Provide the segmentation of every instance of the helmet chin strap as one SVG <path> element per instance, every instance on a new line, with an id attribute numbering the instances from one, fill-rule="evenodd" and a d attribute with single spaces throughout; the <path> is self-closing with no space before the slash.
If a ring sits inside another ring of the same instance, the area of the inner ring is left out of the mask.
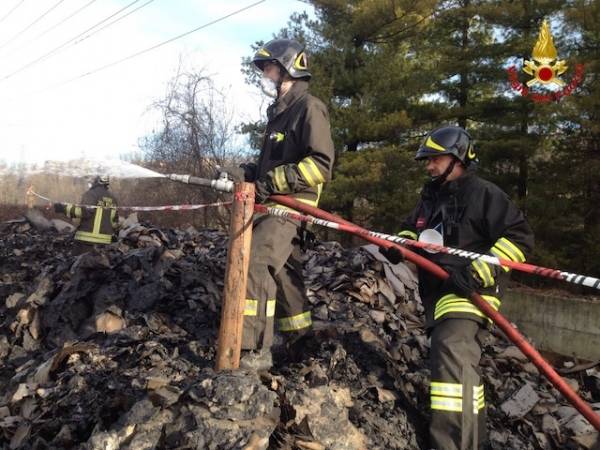
<path id="1" fill-rule="evenodd" d="M 436 185 L 437 186 L 441 186 L 447 179 L 447 178 L 453 170 L 458 160 L 456 158 L 452 158 L 452 160 L 446 169 L 441 175 L 434 177 L 431 178 L 432 184 Z"/>
<path id="2" fill-rule="evenodd" d="M 278 79 L 275 83 L 276 88 L 277 92 L 277 97 L 278 99 L 281 95 L 281 87 L 283 83 L 285 74 L 286 74 L 286 71 L 280 65 L 279 70 L 279 75 Z"/>

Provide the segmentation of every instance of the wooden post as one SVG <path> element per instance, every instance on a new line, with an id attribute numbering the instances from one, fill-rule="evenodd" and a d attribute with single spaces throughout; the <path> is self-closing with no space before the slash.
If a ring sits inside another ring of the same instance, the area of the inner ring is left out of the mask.
<path id="1" fill-rule="evenodd" d="M 247 278 L 250 256 L 252 228 L 252 221 L 254 205 L 254 183 L 239 182 L 235 184 L 230 224 L 230 238 L 228 250 L 223 301 L 217 348 L 216 370 L 237 369 L 239 365 L 246 293 Z"/>

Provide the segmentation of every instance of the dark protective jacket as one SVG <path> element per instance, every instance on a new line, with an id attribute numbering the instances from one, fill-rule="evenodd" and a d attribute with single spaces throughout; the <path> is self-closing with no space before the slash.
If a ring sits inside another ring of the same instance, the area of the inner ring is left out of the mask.
<path id="1" fill-rule="evenodd" d="M 83 194 L 81 205 L 90 205 L 101 206 L 101 208 L 87 208 L 71 204 L 65 204 L 62 212 L 68 217 L 81 219 L 80 224 L 75 234 L 75 239 L 88 243 L 95 244 L 111 244 L 114 231 L 117 227 L 118 223 L 118 216 L 116 207 L 118 203 L 115 196 L 104 185 L 96 184 Z"/>
<path id="2" fill-rule="evenodd" d="M 270 106 L 267 112 L 268 118 L 262 148 L 257 165 L 257 179 L 268 180 L 273 186 L 274 194 L 289 194 L 298 200 L 316 207 L 324 184 L 331 179 L 332 169 L 335 157 L 335 151 L 331 136 L 328 110 L 323 102 L 308 93 L 308 82 L 300 80 L 295 82 L 287 93 Z"/>
<path id="3" fill-rule="evenodd" d="M 533 249 L 533 233 L 522 213 L 503 191 L 492 183 L 482 179 L 470 172 L 466 172 L 462 177 L 439 186 L 429 183 L 424 186 L 419 203 L 404 223 L 400 235 L 416 240 L 424 229 L 434 229 L 440 232 L 443 236 L 445 246 L 491 255 L 519 262 L 525 261 L 525 256 Z M 428 272 L 419 268 L 419 288 L 426 312 L 428 326 L 434 325 L 437 321 L 452 317 L 472 319 L 483 322 L 485 317 L 470 301 L 452 292 L 452 288 Z M 493 285 L 479 290 L 482 295 L 494 309 L 498 310 L 508 276 L 508 269 L 498 269 L 493 278 Z M 422 251 L 421 254 L 450 273 L 458 268 L 471 264 L 471 260 L 444 253 L 433 254 Z"/>

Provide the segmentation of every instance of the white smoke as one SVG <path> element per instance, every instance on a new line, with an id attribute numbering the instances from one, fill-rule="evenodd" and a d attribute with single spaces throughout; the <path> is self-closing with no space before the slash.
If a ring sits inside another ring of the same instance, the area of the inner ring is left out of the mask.
<path id="1" fill-rule="evenodd" d="M 0 161 L 0 176 L 15 175 L 21 177 L 40 174 L 51 174 L 61 176 L 79 178 L 87 178 L 99 175 L 107 175 L 112 178 L 150 178 L 165 177 L 159 173 L 128 162 L 116 159 L 81 159 L 83 158 L 63 161 L 56 161 L 50 160 L 40 163 L 8 163 Z"/>

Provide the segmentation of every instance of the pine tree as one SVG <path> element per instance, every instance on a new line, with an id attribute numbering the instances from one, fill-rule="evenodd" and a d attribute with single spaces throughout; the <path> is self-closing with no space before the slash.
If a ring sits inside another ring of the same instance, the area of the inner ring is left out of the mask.
<path id="1" fill-rule="evenodd" d="M 570 270 L 596 275 L 600 274 L 600 262 L 598 258 L 600 251 L 600 212 L 598 208 L 600 201 L 600 41 L 600 3 L 591 1 L 575 1 L 565 10 L 562 19 L 563 28 L 559 46 L 568 52 L 569 71 L 564 79 L 567 83 L 573 79 L 576 65 L 584 64 L 585 76 L 579 87 L 569 96 L 562 99 L 558 104 L 554 119 L 556 130 L 552 148 L 539 176 L 539 182 L 535 194 L 541 205 L 536 214 L 538 222 L 546 224 L 540 228 L 540 238 L 551 249 L 557 264 Z"/>

